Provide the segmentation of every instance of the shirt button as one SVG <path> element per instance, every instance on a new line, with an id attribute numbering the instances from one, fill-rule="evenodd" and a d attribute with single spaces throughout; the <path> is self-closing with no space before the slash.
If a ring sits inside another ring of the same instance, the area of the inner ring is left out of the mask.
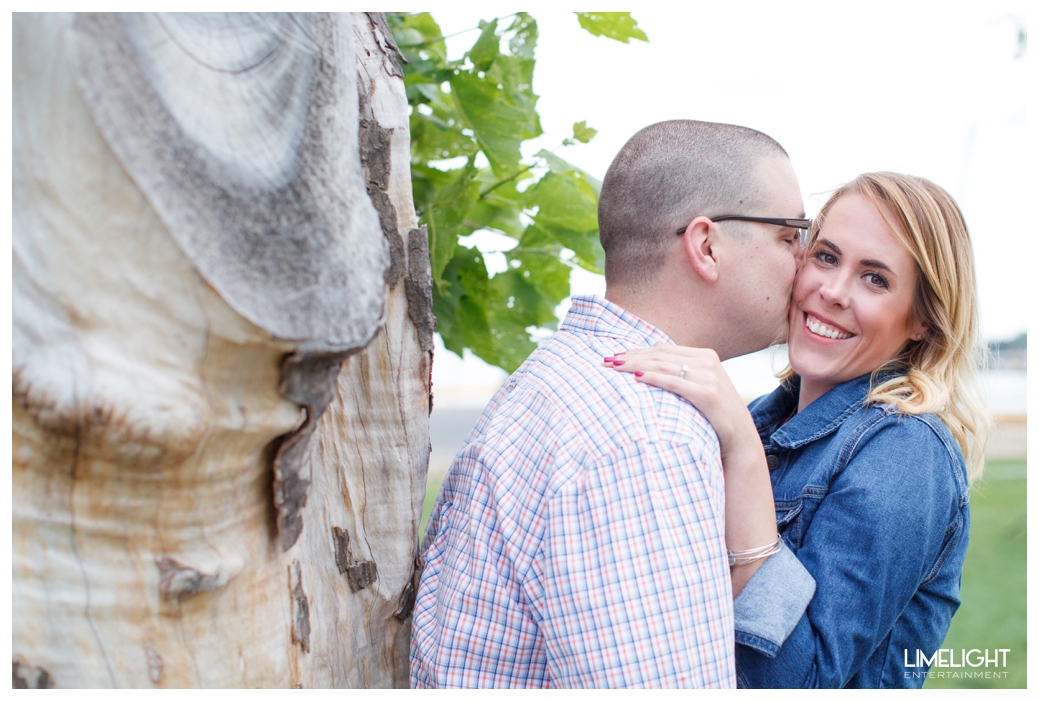
<path id="1" fill-rule="evenodd" d="M 780 465 L 780 460 L 778 456 L 773 454 L 769 454 L 766 459 L 769 470 L 774 470 Z"/>

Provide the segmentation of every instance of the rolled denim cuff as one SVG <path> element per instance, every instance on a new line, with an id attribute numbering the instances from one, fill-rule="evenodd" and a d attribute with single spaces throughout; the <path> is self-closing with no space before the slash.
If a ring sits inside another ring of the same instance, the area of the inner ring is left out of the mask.
<path id="1" fill-rule="evenodd" d="M 816 586 L 815 580 L 790 550 L 786 546 L 769 558 L 750 579 L 734 602 L 736 642 L 753 648 L 770 658 L 774 658 L 783 643 L 791 633 L 804 613 L 815 592 Z"/>

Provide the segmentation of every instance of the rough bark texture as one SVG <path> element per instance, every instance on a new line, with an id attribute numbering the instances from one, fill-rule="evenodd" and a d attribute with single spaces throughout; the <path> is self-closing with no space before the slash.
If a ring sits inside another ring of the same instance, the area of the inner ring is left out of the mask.
<path id="1" fill-rule="evenodd" d="M 405 686 L 418 526 L 428 460 L 429 378 L 432 342 L 428 254 L 420 253 L 410 188 L 407 104 L 393 45 L 381 16 L 362 13 L 340 17 L 14 16 L 13 679 L 14 687 Z"/>

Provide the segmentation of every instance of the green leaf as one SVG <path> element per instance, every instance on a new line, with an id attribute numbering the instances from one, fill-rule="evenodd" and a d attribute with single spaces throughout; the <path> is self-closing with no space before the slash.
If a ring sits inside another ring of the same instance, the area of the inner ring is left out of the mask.
<path id="1" fill-rule="evenodd" d="M 561 246 L 545 237 L 545 245 L 539 245 L 532 240 L 537 236 L 544 236 L 541 231 L 532 227 L 523 238 L 519 246 L 506 254 L 510 270 L 495 276 L 494 280 L 502 279 L 499 284 L 503 295 L 516 297 L 518 308 L 528 314 L 526 325 L 555 328 L 557 321 L 553 311 L 559 302 L 569 294 L 570 266 L 560 260 Z M 510 287 L 505 289 L 507 283 Z"/>
<path id="2" fill-rule="evenodd" d="M 546 150 L 542 149 L 535 155 L 546 160 L 551 172 L 559 174 L 575 173 L 579 174 L 588 184 L 593 190 L 596 200 L 596 208 L 597 206 L 597 199 L 601 191 L 602 182 L 589 174 L 566 161 L 560 157 Z"/>
<path id="3" fill-rule="evenodd" d="M 604 254 L 598 240 L 597 215 L 597 195 L 587 179 L 581 171 L 573 170 L 564 174 L 549 172 L 538 183 L 527 190 L 529 206 L 539 208 L 532 224 L 574 252 L 576 264 L 595 272 L 602 272 Z"/>
<path id="4" fill-rule="evenodd" d="M 441 286 L 433 285 L 433 310 L 437 320 L 437 328 L 447 348 L 461 356 L 465 347 L 481 346 L 484 337 L 489 337 L 490 329 L 486 316 L 486 310 L 491 292 L 487 279 L 486 266 L 479 251 L 462 247 L 456 243 L 451 256 L 443 271 Z"/>
<path id="5" fill-rule="evenodd" d="M 576 12 L 580 26 L 595 36 L 603 36 L 626 44 L 632 39 L 648 42 L 648 37 L 637 25 L 636 21 L 632 18 L 629 12 Z"/>
<path id="6" fill-rule="evenodd" d="M 475 249 L 467 249 L 459 245 L 444 271 L 442 289 L 434 288 L 434 312 L 438 320 L 437 329 L 444 341 L 445 347 L 461 356 L 465 347 L 487 362 L 512 372 L 536 347 L 526 330 L 531 313 L 515 313 L 515 286 L 509 278 L 495 283 L 500 275 L 489 281 L 483 256 Z"/>
<path id="7" fill-rule="evenodd" d="M 530 340 L 530 336 L 519 317 L 509 308 L 504 307 L 490 311 L 488 317 L 490 336 L 487 351 L 473 351 L 487 362 L 501 367 L 510 373 L 516 370 L 529 355 L 536 349 L 537 345 Z"/>
<path id="8" fill-rule="evenodd" d="M 513 183 L 499 188 L 488 196 L 479 198 L 473 204 L 466 215 L 465 224 L 475 230 L 486 228 L 497 230 L 518 240 L 523 234 L 525 226 L 521 218 L 523 207 L 520 194 L 516 191 Z"/>
<path id="9" fill-rule="evenodd" d="M 532 16 L 524 12 L 517 12 L 507 32 L 515 32 L 514 36 L 510 39 L 509 48 L 512 54 L 533 61 L 538 35 L 537 24 Z"/>
<path id="10" fill-rule="evenodd" d="M 498 19 L 488 22 L 480 21 L 479 26 L 482 30 L 479 38 L 470 50 L 466 54 L 478 71 L 487 71 L 496 58 L 500 55 L 500 37 L 496 32 Z"/>
<path id="11" fill-rule="evenodd" d="M 476 180 L 477 169 L 470 164 L 465 168 L 447 173 L 456 177 L 452 182 L 438 191 L 434 203 L 436 210 L 437 218 L 443 226 L 454 227 L 461 225 L 469 209 L 476 200 L 479 184 Z M 467 235 L 470 231 L 462 235 Z"/>
<path id="12" fill-rule="evenodd" d="M 473 155 L 480 149 L 472 138 L 462 133 L 460 124 L 453 125 L 435 117 L 425 117 L 416 112 L 411 115 L 410 123 L 412 164 L 420 166 L 432 161 Z"/>
<path id="13" fill-rule="evenodd" d="M 452 94 L 458 109 L 474 132 L 477 142 L 497 174 L 504 175 L 518 169 L 520 158 L 520 145 L 525 139 L 525 128 L 529 117 L 520 109 L 506 101 L 503 89 L 497 87 L 496 83 L 471 73 L 462 72 L 451 80 Z"/>
<path id="14" fill-rule="evenodd" d="M 523 39 L 516 45 L 526 51 L 528 47 L 532 56 L 497 54 L 483 71 L 474 65 L 473 70 L 458 69 L 450 81 L 453 99 L 459 113 L 473 131 L 476 140 L 499 179 L 513 175 L 520 167 L 522 142 L 540 135 L 542 131 L 536 108 L 537 97 L 532 88 L 534 60 L 531 42 L 536 40 L 536 23 L 531 19 L 518 24 L 514 23 L 510 28 L 522 33 Z M 490 49 L 477 52 L 482 62 L 486 59 Z M 478 44 L 487 36 L 485 27 Z"/>
<path id="15" fill-rule="evenodd" d="M 551 172 L 562 175 L 574 171 L 575 167 L 560 157 L 542 148 L 535 156 L 545 160 Z"/>
<path id="16" fill-rule="evenodd" d="M 586 120 L 574 123 L 573 128 L 573 139 L 582 143 L 589 143 L 597 133 L 596 129 L 587 126 Z"/>
<path id="17" fill-rule="evenodd" d="M 443 278 L 443 271 L 455 254 L 458 236 L 472 233 L 472 229 L 467 229 L 464 224 L 464 219 L 469 209 L 477 199 L 479 185 L 475 178 L 477 170 L 471 166 L 444 174 L 455 178 L 452 182 L 437 189 L 431 201 L 427 201 L 420 222 L 427 224 L 430 238 L 431 266 L 434 283 L 440 285 Z M 434 175 L 427 169 L 426 176 Z"/>
<path id="18" fill-rule="evenodd" d="M 387 13 L 387 18 L 396 43 L 409 62 L 408 67 L 419 61 L 429 60 L 423 58 L 421 54 L 425 53 L 430 57 L 441 62 L 446 61 L 447 53 L 442 31 L 431 15 L 427 12 L 414 14 Z"/>

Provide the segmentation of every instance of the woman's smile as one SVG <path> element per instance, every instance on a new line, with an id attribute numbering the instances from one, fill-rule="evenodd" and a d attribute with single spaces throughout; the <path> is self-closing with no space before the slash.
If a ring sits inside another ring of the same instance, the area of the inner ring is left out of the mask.
<path id="1" fill-rule="evenodd" d="M 851 338 L 856 335 L 832 322 L 828 321 L 808 312 L 803 312 L 804 325 L 813 336 L 817 336 L 832 340 L 843 340 Z"/>

